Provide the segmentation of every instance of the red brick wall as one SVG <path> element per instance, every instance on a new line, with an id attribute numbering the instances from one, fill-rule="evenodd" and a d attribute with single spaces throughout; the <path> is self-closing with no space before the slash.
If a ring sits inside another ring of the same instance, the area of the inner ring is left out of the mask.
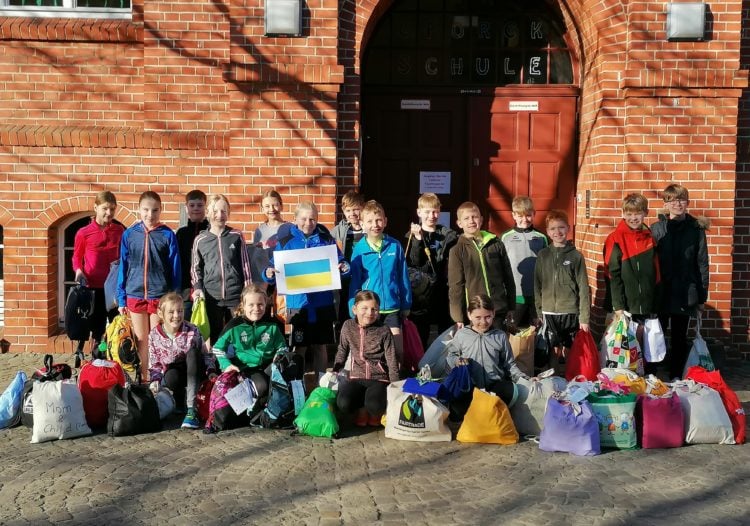
<path id="1" fill-rule="evenodd" d="M 93 192 L 110 187 L 120 200 L 119 220 L 132 224 L 138 194 L 149 187 L 163 194 L 165 221 L 176 227 L 183 193 L 195 187 L 227 194 L 232 202 L 232 223 L 250 232 L 261 219 L 257 196 L 273 185 L 285 196 L 287 218 L 295 203 L 310 198 L 321 206 L 323 223 L 334 222 L 336 197 L 359 184 L 360 61 L 370 33 L 394 0 L 306 1 L 303 38 L 263 37 L 263 2 L 139 2 L 133 7 L 133 22 L 6 19 L 0 24 L 0 200 L 0 222 L 5 228 L 6 336 L 15 351 L 42 350 L 57 329 L 57 224 L 71 213 L 90 210 Z M 750 298 L 746 285 L 750 271 L 747 159 L 750 154 L 748 103 L 741 96 L 747 84 L 748 45 L 740 42 L 740 30 L 747 22 L 748 9 L 737 0 L 711 4 L 711 40 L 699 43 L 665 43 L 665 3 L 653 1 L 560 0 L 559 7 L 575 59 L 580 94 L 578 194 L 592 193 L 589 220 L 582 200 L 577 208 L 576 241 L 587 257 L 594 285 L 603 241 L 619 217 L 619 203 L 625 192 L 644 191 L 656 212 L 659 207 L 658 191 L 674 180 L 689 185 L 693 211 L 711 218 L 712 281 L 708 324 L 712 335 L 724 337 L 731 326 L 733 343 L 747 351 Z M 739 102 L 740 155 L 734 149 Z"/>

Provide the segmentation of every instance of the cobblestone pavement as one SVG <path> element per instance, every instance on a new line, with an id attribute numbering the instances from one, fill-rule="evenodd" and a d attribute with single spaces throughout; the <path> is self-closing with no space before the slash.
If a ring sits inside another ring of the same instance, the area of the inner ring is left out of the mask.
<path id="1" fill-rule="evenodd" d="M 157 434 L 113 439 L 105 435 L 30 445 L 30 431 L 22 427 L 0 432 L 0 525 L 113 524 L 124 526 L 147 524 L 386 524 L 432 525 L 441 524 L 585 524 L 589 525 L 648 524 L 750 524 L 750 446 L 699 445 L 670 450 L 615 451 L 588 458 L 541 452 L 532 441 L 510 446 L 411 443 L 386 439 L 382 431 L 347 432 L 338 441 L 290 436 L 289 432 L 245 429 L 211 435 L 179 429 L 180 419 L 169 418 L 166 430 Z M 39 355 L 0 354 L 0 388 L 4 388 L 18 369 L 30 372 L 42 361 Z M 724 368 L 730 386 L 736 389 L 747 411 L 750 407 L 750 363 Z M 69 356 L 57 356 L 55 360 L 73 362 Z"/>

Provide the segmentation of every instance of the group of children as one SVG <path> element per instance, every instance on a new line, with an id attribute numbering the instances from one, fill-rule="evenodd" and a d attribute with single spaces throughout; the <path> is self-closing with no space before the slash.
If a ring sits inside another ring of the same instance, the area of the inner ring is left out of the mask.
<path id="1" fill-rule="evenodd" d="M 482 230 L 483 218 L 478 205 L 467 201 L 458 207 L 456 223 L 461 234 L 437 222 L 442 204 L 436 194 L 422 194 L 417 205 L 418 224 L 412 224 L 402 243 L 385 233 L 387 218 L 383 206 L 352 191 L 344 195 L 341 205 L 344 218 L 331 232 L 318 222 L 318 210 L 311 201 L 298 204 L 293 223 L 282 221 L 282 197 L 273 189 L 262 196 L 261 207 L 268 219 L 255 231 L 253 247 L 264 252 L 268 262 L 260 276 L 253 275 L 243 232 L 227 225 L 230 209 L 228 198 L 194 190 L 186 195 L 187 224 L 175 233 L 160 221 L 161 199 L 155 192 L 144 192 L 139 199 L 140 221 L 126 230 L 114 221 L 116 198 L 110 191 L 97 194 L 92 223 L 76 234 L 73 264 L 77 279 L 95 290 L 96 308 L 91 337 L 96 342 L 101 338 L 108 315 L 103 299 L 103 281 L 112 262 L 120 259 L 117 293 L 118 311 L 131 317 L 144 379 L 150 379 L 153 388 L 169 387 L 185 405 L 184 428 L 198 428 L 199 422 L 193 407 L 197 384 L 208 375 L 235 370 L 251 379 L 260 398 L 268 391 L 268 367 L 276 354 L 290 346 L 303 355 L 309 346 L 314 370 L 322 374 L 329 365 L 327 346 L 339 341 L 332 370 L 348 370 L 349 380 L 338 393 L 339 409 L 354 414 L 356 425 L 378 425 L 385 408 L 385 386 L 399 378 L 403 354 L 402 320 L 412 318 L 425 347 L 433 324 L 441 331 L 454 325 L 459 329 L 449 347 L 448 364 L 469 364 L 474 383 L 507 398 L 510 383 L 525 375 L 517 368 L 505 333 L 530 324 L 541 328 L 550 346 L 550 363 L 560 366 L 577 330 L 589 331 L 591 299 L 585 261 L 568 238 L 570 226 L 565 212 L 553 209 L 545 217 L 547 236 L 533 228 L 534 206 L 529 197 L 516 197 L 511 204 L 515 227 L 501 236 Z M 630 193 L 623 202 L 623 220 L 605 242 L 603 266 L 607 283 L 607 299 L 616 315 L 630 314 L 637 323 L 658 315 L 671 332 L 671 346 L 667 356 L 670 377 L 679 376 L 687 354 L 687 326 L 691 315 L 705 303 L 709 284 L 705 226 L 687 213 L 688 190 L 679 185 L 669 185 L 662 194 L 668 212 L 650 229 L 643 223 L 649 207 L 645 196 Z M 276 276 L 273 251 L 316 247 L 336 244 L 343 290 L 286 295 L 286 318 L 292 329 L 289 339 L 269 311 Z M 194 301 L 204 300 L 211 330 L 206 343 L 195 326 L 186 321 Z M 416 281 L 427 280 L 417 296 Z"/>

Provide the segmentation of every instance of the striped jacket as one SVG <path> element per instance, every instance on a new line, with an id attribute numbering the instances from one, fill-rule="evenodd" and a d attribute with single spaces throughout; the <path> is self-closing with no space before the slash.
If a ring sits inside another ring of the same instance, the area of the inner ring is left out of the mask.
<path id="1" fill-rule="evenodd" d="M 250 265 L 244 237 L 242 231 L 226 226 L 219 236 L 213 234 L 209 229 L 199 233 L 193 244 L 191 271 L 193 289 L 200 290 L 217 301 L 219 305 L 231 307 L 236 306 L 239 302 L 243 286 L 251 281 Z"/>

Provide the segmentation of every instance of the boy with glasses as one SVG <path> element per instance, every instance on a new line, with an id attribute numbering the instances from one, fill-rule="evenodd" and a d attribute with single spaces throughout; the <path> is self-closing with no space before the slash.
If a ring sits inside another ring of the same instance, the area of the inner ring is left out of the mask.
<path id="1" fill-rule="evenodd" d="M 682 373 L 688 353 L 687 332 L 690 317 L 702 311 L 708 295 L 709 277 L 709 260 L 705 230 L 708 224 L 704 218 L 698 219 L 687 213 L 689 202 L 688 189 L 678 184 L 670 184 L 662 193 L 667 215 L 659 214 L 659 221 L 651 226 L 652 234 L 657 246 L 662 286 L 659 318 L 664 331 L 669 325 L 671 344 L 666 357 L 670 378 L 680 378 Z"/>

